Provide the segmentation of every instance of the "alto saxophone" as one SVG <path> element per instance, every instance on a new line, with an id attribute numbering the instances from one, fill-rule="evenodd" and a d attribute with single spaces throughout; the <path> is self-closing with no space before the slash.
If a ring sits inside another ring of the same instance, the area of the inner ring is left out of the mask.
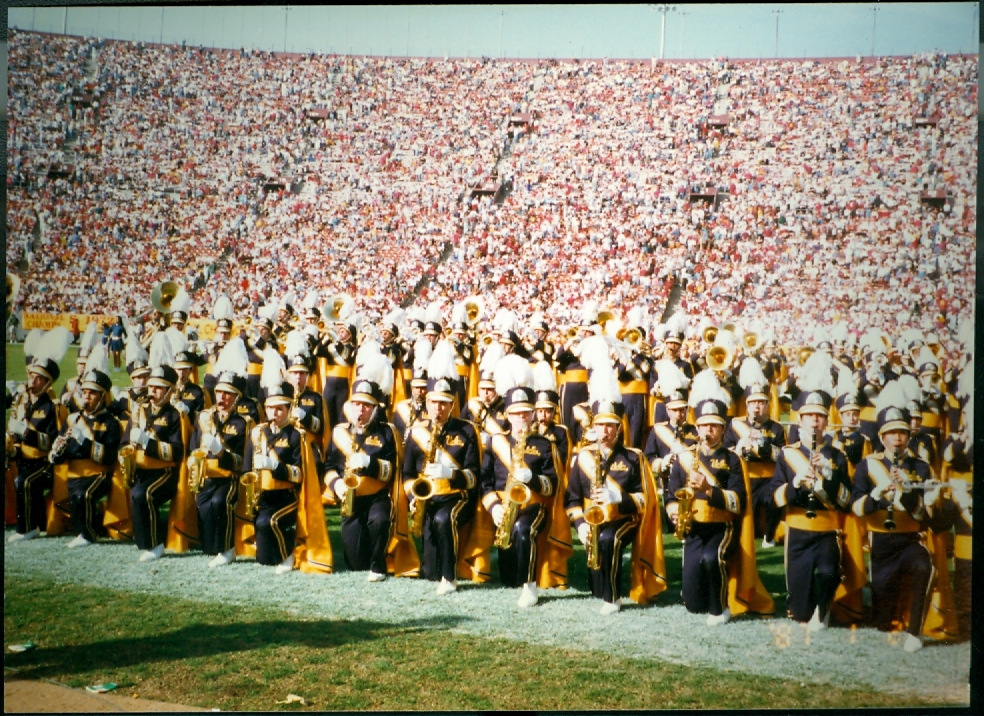
<path id="1" fill-rule="evenodd" d="M 687 485 L 675 491 L 674 495 L 678 501 L 677 523 L 674 532 L 675 537 L 679 540 L 684 540 L 691 530 L 693 521 L 693 516 L 696 493 L 692 487 Z M 699 443 L 696 443 L 685 452 L 690 457 L 683 466 L 686 470 L 689 476 L 698 462 Z"/>
<path id="2" fill-rule="evenodd" d="M 343 482 L 347 488 L 341 509 L 341 517 L 349 517 L 353 514 L 356 490 L 361 481 L 360 477 L 356 474 L 355 470 L 346 467 L 344 471 Z M 356 445 L 356 432 L 355 427 L 350 424 L 348 429 L 353 445 Z"/>
<path id="3" fill-rule="evenodd" d="M 421 536 L 423 532 L 424 517 L 426 510 L 426 503 L 434 493 L 435 487 L 433 481 L 424 475 L 419 475 L 411 484 L 411 493 L 415 499 L 413 507 L 409 516 L 411 534 L 415 536 Z M 444 429 L 443 424 L 437 433 L 432 432 L 431 442 L 425 462 L 425 467 L 435 462 L 437 451 Z"/>
<path id="4" fill-rule="evenodd" d="M 501 522 L 496 531 L 495 546 L 505 551 L 511 548 L 511 534 L 520 509 L 529 501 L 532 495 L 530 488 L 514 478 L 515 472 L 525 466 L 525 458 L 526 444 L 529 430 L 523 430 L 513 450 L 509 478 L 505 487 L 505 494 L 508 504 Z"/>
<path id="5" fill-rule="evenodd" d="M 257 513 L 259 496 L 262 491 L 262 480 L 259 472 L 252 470 L 241 475 L 240 482 L 246 489 L 246 515 L 251 518 L 255 517 Z M 261 452 L 265 454 L 267 451 L 266 436 L 260 427 L 261 443 Z"/>
<path id="6" fill-rule="evenodd" d="M 19 394 L 13 410 L 14 419 L 21 421 L 25 420 L 27 412 L 26 405 L 29 390 L 25 389 L 25 391 Z M 16 456 L 17 448 L 17 441 L 13 435 L 7 430 L 5 437 L 5 469 L 9 467 L 10 460 Z"/>
<path id="7" fill-rule="evenodd" d="M 135 443 L 130 443 L 121 447 L 118 453 L 118 461 L 125 484 L 127 488 L 132 488 L 135 482 L 136 458 L 137 447 Z M 146 427 L 146 414 L 142 403 L 138 400 L 136 400 L 137 408 L 135 412 L 135 424 L 142 429 Z"/>
<path id="8" fill-rule="evenodd" d="M 599 542 L 600 527 L 606 520 L 606 513 L 603 505 L 595 501 L 584 511 L 584 518 L 589 527 L 589 537 L 586 549 L 587 562 L 589 569 L 598 570 L 601 566 Z M 592 491 L 599 489 L 603 486 L 603 474 L 602 457 L 600 441 L 597 445 L 596 462 L 594 473 L 591 477 L 591 483 Z"/>

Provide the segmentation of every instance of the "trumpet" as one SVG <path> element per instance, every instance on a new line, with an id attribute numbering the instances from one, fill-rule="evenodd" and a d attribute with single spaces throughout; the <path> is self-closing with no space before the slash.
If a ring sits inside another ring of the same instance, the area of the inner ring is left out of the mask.
<path id="1" fill-rule="evenodd" d="M 205 448 L 199 448 L 191 451 L 192 464 L 189 473 L 189 487 L 192 493 L 197 494 L 200 490 L 203 484 L 205 477 L 205 464 L 208 452 Z"/>
<path id="2" fill-rule="evenodd" d="M 520 509 L 529 501 L 532 495 L 530 488 L 512 477 L 518 469 L 526 466 L 524 458 L 529 430 L 524 430 L 513 450 L 510 476 L 505 489 L 508 505 L 496 533 L 495 545 L 501 549 L 506 550 L 511 547 L 511 533 Z"/>

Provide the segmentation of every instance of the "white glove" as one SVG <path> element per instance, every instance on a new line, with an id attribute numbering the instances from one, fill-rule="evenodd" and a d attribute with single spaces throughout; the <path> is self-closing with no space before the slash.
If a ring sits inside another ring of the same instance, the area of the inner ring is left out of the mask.
<path id="1" fill-rule="evenodd" d="M 912 492 L 912 485 L 906 482 L 901 482 L 899 486 L 899 491 L 906 494 Z"/>
<path id="2" fill-rule="evenodd" d="M 298 421 L 298 422 L 303 421 L 307 414 L 305 410 L 299 407 L 294 407 L 291 411 L 290 415 L 292 419 Z"/>
<path id="3" fill-rule="evenodd" d="M 87 438 L 92 438 L 92 434 L 88 427 L 82 419 L 78 419 L 75 423 L 70 434 L 70 438 L 74 439 L 78 443 L 82 443 Z"/>
<path id="4" fill-rule="evenodd" d="M 532 471 L 528 468 L 522 467 L 524 468 L 517 468 L 513 473 L 513 478 L 518 481 L 524 484 L 528 484 L 531 480 L 533 475 Z"/>
<path id="5" fill-rule="evenodd" d="M 186 461 L 186 464 L 189 470 L 193 469 L 194 468 L 195 458 L 193 457 L 188 457 Z"/>
<path id="6" fill-rule="evenodd" d="M 140 444 L 141 449 L 145 449 L 151 436 L 145 431 L 138 427 L 135 427 L 130 430 L 129 441 L 131 443 Z"/>
<path id="7" fill-rule="evenodd" d="M 21 437 L 25 434 L 29 424 L 25 420 L 11 419 L 8 424 L 8 429 L 11 434 Z"/>
<path id="8" fill-rule="evenodd" d="M 346 468 L 353 470 L 359 470 L 368 467 L 370 463 L 370 458 L 365 452 L 356 452 L 347 458 L 346 463 Z"/>
<path id="9" fill-rule="evenodd" d="M 333 490 L 339 500 L 344 500 L 344 499 L 349 488 L 345 484 L 343 480 L 337 480 L 333 483 L 338 487 L 333 486 Z"/>
<path id="10" fill-rule="evenodd" d="M 805 487 L 804 483 L 811 479 L 807 475 L 803 474 L 796 474 L 793 479 L 793 487 L 797 489 Z M 875 493 L 872 493 L 873 498 Z M 877 496 L 875 499 L 879 499 Z"/>
<path id="11" fill-rule="evenodd" d="M 937 485 L 937 486 L 926 490 L 924 494 L 924 504 L 929 505 L 935 505 L 939 501 L 942 485 Z"/>
<path id="12" fill-rule="evenodd" d="M 190 411 L 189 407 L 183 402 L 180 401 L 174 404 L 175 409 L 180 413 L 184 415 L 189 415 Z"/>
<path id="13" fill-rule="evenodd" d="M 504 516 L 505 512 L 505 508 L 500 504 L 496 504 L 490 509 L 490 514 L 496 526 L 500 526 Z"/>
<path id="14" fill-rule="evenodd" d="M 253 468 L 261 470 L 271 470 L 276 468 L 279 461 L 264 454 L 257 454 L 253 456 Z"/>
<path id="15" fill-rule="evenodd" d="M 881 486 L 877 486 L 871 491 L 870 495 L 872 499 L 877 501 L 883 499 L 885 490 L 885 488 Z"/>
<path id="16" fill-rule="evenodd" d="M 429 478 L 447 480 L 453 476 L 453 469 L 446 465 L 438 462 L 427 466 L 425 473 Z"/>
<path id="17" fill-rule="evenodd" d="M 602 504 L 619 504 L 622 500 L 622 495 L 621 491 L 607 486 L 602 491 Z"/>
<path id="18" fill-rule="evenodd" d="M 582 523 L 577 529 L 577 533 L 579 541 L 584 545 L 588 544 L 590 533 L 590 528 L 588 524 Z"/>
<path id="19" fill-rule="evenodd" d="M 217 434 L 210 433 L 203 436 L 202 443 L 202 447 L 208 450 L 210 454 L 219 455 L 223 450 L 223 445 L 221 440 Z"/>

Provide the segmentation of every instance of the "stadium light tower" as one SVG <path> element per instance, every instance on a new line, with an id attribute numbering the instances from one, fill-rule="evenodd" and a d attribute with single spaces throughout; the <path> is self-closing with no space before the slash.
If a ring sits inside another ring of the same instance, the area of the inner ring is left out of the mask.
<path id="1" fill-rule="evenodd" d="M 675 11 L 677 7 L 665 4 L 660 4 L 649 7 L 661 14 L 660 47 L 660 60 L 664 60 L 665 32 L 665 24 L 666 14 L 671 11 Z"/>
<path id="2" fill-rule="evenodd" d="M 291 9 L 289 5 L 285 5 L 285 15 L 284 38 L 284 53 L 286 53 L 287 45 L 287 38 L 288 18 L 288 14 Z"/>
<path id="3" fill-rule="evenodd" d="M 872 39 L 871 56 L 874 57 L 875 55 L 875 43 L 876 23 L 877 13 L 881 9 L 876 6 L 872 7 L 873 26 L 872 35 Z"/>
<path id="4" fill-rule="evenodd" d="M 778 59 L 778 50 L 779 28 L 779 17 L 784 11 L 780 9 L 776 9 L 772 11 L 776 15 L 775 32 L 775 58 Z"/>

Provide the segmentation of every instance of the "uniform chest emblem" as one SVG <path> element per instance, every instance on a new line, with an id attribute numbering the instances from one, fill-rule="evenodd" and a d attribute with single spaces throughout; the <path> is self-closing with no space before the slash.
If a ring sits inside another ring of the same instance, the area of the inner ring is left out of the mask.
<path id="1" fill-rule="evenodd" d="M 32 412 L 31 419 L 37 419 L 44 418 L 45 416 L 45 412 L 46 411 L 38 409 L 40 410 L 35 410 Z"/>
<path id="2" fill-rule="evenodd" d="M 223 434 L 235 435 L 238 434 L 235 425 L 225 425 L 222 430 Z"/>
<path id="3" fill-rule="evenodd" d="M 721 469 L 725 470 L 729 469 L 727 461 L 723 459 L 712 459 L 710 462 L 710 467 L 713 469 Z"/>
<path id="4" fill-rule="evenodd" d="M 452 435 L 448 437 L 446 442 L 446 446 L 451 447 L 464 447 L 464 442 L 460 436 L 456 435 Z"/>
<path id="5" fill-rule="evenodd" d="M 167 418 L 163 416 L 154 420 L 153 425 L 156 426 L 166 427 L 168 424 Z"/>
<path id="6" fill-rule="evenodd" d="M 98 432 L 104 431 L 107 429 L 106 424 L 100 423 L 95 423 L 93 426 L 93 431 Z"/>
<path id="7" fill-rule="evenodd" d="M 274 447 L 279 448 L 286 448 L 290 446 L 289 441 L 286 437 L 278 439 L 274 444 Z"/>
<path id="8" fill-rule="evenodd" d="M 524 454 L 539 457 L 541 454 L 540 450 L 535 446 L 527 446 Z"/>
<path id="9" fill-rule="evenodd" d="M 370 435 L 365 439 L 365 445 L 379 448 L 383 446 L 378 436 Z"/>
<path id="10" fill-rule="evenodd" d="M 310 398 L 305 398 L 300 401 L 301 405 L 308 406 L 308 407 L 313 406 L 314 406 L 315 402 L 314 399 Z"/>
<path id="11" fill-rule="evenodd" d="M 612 464 L 609 469 L 609 472 L 626 472 L 630 469 L 628 464 L 624 460 L 620 459 Z"/>

